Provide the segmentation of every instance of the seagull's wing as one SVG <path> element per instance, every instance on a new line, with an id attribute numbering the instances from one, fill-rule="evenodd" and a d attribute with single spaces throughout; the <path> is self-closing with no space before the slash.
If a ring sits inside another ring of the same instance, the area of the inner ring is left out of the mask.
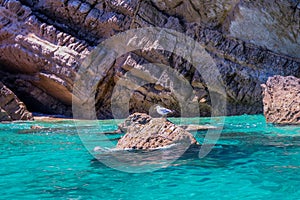
<path id="1" fill-rule="evenodd" d="M 161 111 L 164 113 L 171 113 L 172 111 L 166 108 L 161 108 Z"/>

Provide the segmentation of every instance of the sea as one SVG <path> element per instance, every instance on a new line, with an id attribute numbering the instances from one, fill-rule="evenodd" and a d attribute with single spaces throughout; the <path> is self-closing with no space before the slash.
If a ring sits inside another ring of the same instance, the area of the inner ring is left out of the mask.
<path id="1" fill-rule="evenodd" d="M 229 200 L 267 199 L 269 200 L 300 199 L 300 126 L 278 126 L 266 123 L 263 115 L 243 115 L 239 116 L 208 118 L 168 118 L 176 124 L 193 124 L 217 127 L 213 130 L 203 130 L 191 132 L 199 143 L 207 147 L 205 155 L 200 156 L 199 149 L 183 151 L 177 148 L 172 147 L 146 151 L 115 150 L 115 146 L 123 134 L 112 134 L 122 120 L 85 121 L 64 119 L 25 121 L 20 121 L 0 124 L 0 199 L 72 199 L 139 200 L 172 200 L 197 199 L 212 200 L 216 199 Z M 32 130 L 32 126 L 40 127 Z"/>

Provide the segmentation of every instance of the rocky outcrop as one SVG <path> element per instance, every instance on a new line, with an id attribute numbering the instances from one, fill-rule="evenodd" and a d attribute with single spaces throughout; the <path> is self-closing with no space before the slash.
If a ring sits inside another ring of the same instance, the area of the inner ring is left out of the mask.
<path id="1" fill-rule="evenodd" d="M 127 132 L 119 141 L 118 140 L 117 149 L 154 149 L 163 147 L 167 147 L 171 145 L 182 145 L 188 148 L 198 144 L 196 140 L 193 135 L 164 118 L 152 118 L 151 116 L 141 113 L 134 113 L 127 118 L 124 123 L 120 125 L 120 129 Z"/>
<path id="2" fill-rule="evenodd" d="M 52 114 L 72 115 L 72 89 L 76 75 L 83 61 L 97 46 L 102 41 L 126 30 L 153 26 L 171 29 L 184 33 L 199 42 L 213 58 L 222 77 L 215 77 L 223 82 L 226 93 L 227 107 L 226 115 L 259 113 L 263 112 L 261 89 L 260 84 L 265 83 L 270 76 L 279 75 L 300 77 L 299 53 L 300 48 L 299 19 L 299 5 L 296 1 L 276 0 L 271 3 L 267 1 L 222 0 L 218 1 L 194 0 L 187 1 L 181 0 L 168 1 L 154 0 L 145 1 L 135 0 L 51 0 L 47 1 L 37 0 L 0 0 L 0 80 L 8 86 L 27 106 L 30 110 Z M 121 101 L 127 101 L 124 94 L 131 93 L 128 111 L 132 113 L 137 112 L 149 112 L 154 104 L 160 104 L 176 111 L 174 115 L 181 116 L 181 106 L 176 96 L 164 83 L 151 82 L 131 91 L 134 80 L 146 78 L 140 72 L 144 72 L 148 63 L 161 63 L 173 69 L 188 82 L 192 89 L 190 94 L 191 102 L 199 107 L 201 116 L 209 116 L 212 111 L 212 95 L 220 95 L 219 91 L 210 89 L 201 74 L 190 63 L 171 52 L 151 50 L 147 51 L 135 51 L 122 55 L 102 72 L 106 75 L 98 81 L 97 88 L 95 88 L 96 112 L 98 118 L 114 118 L 111 108 L 111 98 L 113 94 Z M 124 78 L 132 71 L 132 78 L 126 82 Z M 120 91 L 114 89 L 117 84 L 123 84 Z M 115 109 L 123 112 L 124 107 L 120 107 Z M 156 80 L 161 80 L 159 75 Z"/>
<path id="3" fill-rule="evenodd" d="M 1 29 L 0 34 L 0 58 L 1 62 L 0 69 L 2 70 L 1 79 L 7 85 L 24 101 L 26 105 L 36 111 L 47 113 L 53 113 L 70 115 L 71 111 L 70 107 L 72 103 L 72 86 L 75 75 L 76 67 L 89 51 L 87 49 L 88 45 L 84 42 L 64 32 L 60 31 L 52 25 L 45 23 L 34 14 L 30 8 L 15 0 L 0 1 L 0 25 Z"/>
<path id="4" fill-rule="evenodd" d="M 21 120 L 32 120 L 33 118 L 32 114 L 26 109 L 26 107 L 23 102 L 21 102 L 13 92 L 0 82 L 0 121 L 4 121 Z"/>
<path id="5" fill-rule="evenodd" d="M 266 84 L 262 85 L 263 89 L 263 94 L 264 112 L 267 122 L 278 124 L 300 124 L 300 79 L 292 76 L 282 77 L 284 76 L 273 76 L 275 77 L 269 78 Z"/>

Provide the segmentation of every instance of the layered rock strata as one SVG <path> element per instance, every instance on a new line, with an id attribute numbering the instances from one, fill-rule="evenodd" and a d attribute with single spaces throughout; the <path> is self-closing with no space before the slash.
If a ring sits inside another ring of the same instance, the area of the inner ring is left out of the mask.
<path id="1" fill-rule="evenodd" d="M 0 121 L 4 121 L 21 120 L 32 120 L 33 118 L 32 113 L 29 112 L 23 102 L 21 102 L 13 92 L 0 82 Z"/>
<path id="2" fill-rule="evenodd" d="M 135 28 L 156 27 L 171 29 L 185 34 L 201 44 L 212 57 L 221 76 L 216 78 L 222 81 L 226 94 L 227 107 L 225 113 L 229 115 L 262 113 L 263 109 L 261 90 L 260 84 L 265 83 L 270 76 L 279 75 L 300 77 L 299 53 L 300 48 L 299 41 L 299 5 L 296 1 L 276 0 L 271 3 L 267 1 L 222 0 L 218 1 L 194 0 L 187 1 L 179 0 L 172 1 L 106 0 L 51 0 L 47 1 L 37 0 L 0 0 L 0 80 L 14 91 L 30 110 L 40 112 L 54 114 L 72 115 L 72 88 L 81 64 L 99 43 L 115 35 Z M 116 95 L 121 103 L 125 93 L 130 93 L 133 80 L 146 78 L 139 75 L 138 71 L 145 72 L 145 66 L 149 63 L 161 63 L 175 70 L 191 85 L 192 91 L 190 96 L 192 101 L 200 107 L 200 116 L 209 116 L 212 112 L 211 97 L 220 95 L 219 91 L 210 89 L 200 73 L 190 63 L 171 52 L 150 50 L 129 52 L 117 58 L 113 64 L 105 69 L 105 76 L 98 80 L 97 88 L 95 88 L 95 101 L 96 114 L 98 118 L 113 118 L 111 96 Z M 131 95 L 128 112 L 149 112 L 154 104 L 159 104 L 176 110 L 176 116 L 181 115 L 181 107 L 179 101 L 171 90 L 165 85 L 158 82 L 152 82 L 135 89 Z M 116 85 L 120 83 L 120 78 L 125 77 L 128 71 L 132 72 L 132 68 L 137 70 L 129 81 L 124 83 L 121 91 L 114 91 Z"/>

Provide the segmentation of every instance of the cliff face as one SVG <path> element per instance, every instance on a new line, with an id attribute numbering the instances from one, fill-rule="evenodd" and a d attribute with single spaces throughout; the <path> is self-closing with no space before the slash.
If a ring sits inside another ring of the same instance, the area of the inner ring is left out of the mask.
<path id="1" fill-rule="evenodd" d="M 16 94 L 27 106 L 29 110 L 47 113 L 71 115 L 72 95 L 72 88 L 77 72 L 83 61 L 95 48 L 102 41 L 124 31 L 132 29 L 152 26 L 171 29 L 183 33 L 199 42 L 213 58 L 220 73 L 226 91 L 227 109 L 227 115 L 262 113 L 262 93 L 260 83 L 265 83 L 268 77 L 275 75 L 292 75 L 300 78 L 299 62 L 300 38 L 299 31 L 300 7 L 296 1 L 276 0 L 271 3 L 267 1 L 217 0 L 212 1 L 204 0 L 176 0 L 172 1 L 156 0 L 141 1 L 135 0 L 51 0 L 47 1 L 37 0 L 0 0 L 0 80 L 13 90 Z M 193 101 L 200 106 L 201 114 L 205 116 L 210 115 L 211 109 L 211 94 L 219 91 L 208 91 L 208 87 L 199 73 L 190 63 L 171 52 L 163 51 L 134 51 L 121 56 L 105 71 L 106 76 L 100 79 L 96 91 L 96 109 L 98 118 L 108 118 L 112 117 L 110 98 L 118 81 L 126 72 L 135 68 L 143 71 L 145 65 L 149 63 L 158 62 L 171 67 L 184 77 L 192 87 Z M 149 112 L 154 103 L 174 108 L 180 115 L 180 106 L 177 99 L 164 84 L 151 83 L 140 87 L 132 93 L 129 105 L 129 112 Z M 124 93 L 129 92 L 130 84 L 126 83 L 117 95 L 121 102 Z M 142 79 L 146 77 L 133 74 L 136 78 Z"/>

